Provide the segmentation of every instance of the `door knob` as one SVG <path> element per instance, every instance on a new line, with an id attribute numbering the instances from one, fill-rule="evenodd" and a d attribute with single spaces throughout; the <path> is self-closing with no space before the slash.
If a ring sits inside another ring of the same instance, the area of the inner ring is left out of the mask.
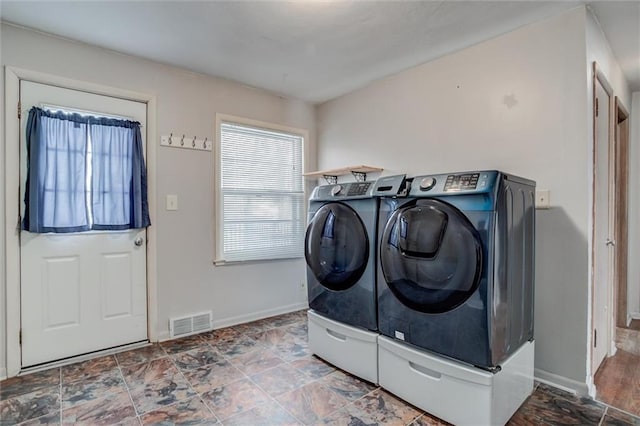
<path id="1" fill-rule="evenodd" d="M 137 246 L 142 246 L 144 241 L 142 237 L 139 237 L 134 240 L 134 244 Z"/>
<path id="2" fill-rule="evenodd" d="M 615 241 L 613 241 L 609 239 L 606 240 L 606 245 L 609 246 L 615 246 Z"/>

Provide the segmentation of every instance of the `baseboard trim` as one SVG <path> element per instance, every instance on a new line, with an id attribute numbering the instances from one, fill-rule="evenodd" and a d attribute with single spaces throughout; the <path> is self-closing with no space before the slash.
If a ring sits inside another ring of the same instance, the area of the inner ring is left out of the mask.
<path id="1" fill-rule="evenodd" d="M 587 383 L 583 383 L 563 376 L 558 375 L 536 368 L 534 371 L 534 377 L 538 381 L 581 396 L 585 396 L 589 394 L 589 387 Z"/>
<path id="2" fill-rule="evenodd" d="M 640 320 L 640 313 L 630 313 L 629 316 L 631 320 L 636 319 Z"/>
<path id="3" fill-rule="evenodd" d="M 274 316 L 296 311 L 308 308 L 308 303 L 306 302 L 292 304 L 275 308 L 227 318 L 213 321 L 213 328 L 216 329 L 232 326 Z"/>
<path id="4" fill-rule="evenodd" d="M 265 310 L 250 313 L 216 320 L 212 321 L 212 329 L 218 329 L 258 320 L 304 309 L 308 309 L 308 302 L 302 302 Z M 158 332 L 158 339 L 160 342 L 170 340 L 171 338 L 168 331 Z"/>

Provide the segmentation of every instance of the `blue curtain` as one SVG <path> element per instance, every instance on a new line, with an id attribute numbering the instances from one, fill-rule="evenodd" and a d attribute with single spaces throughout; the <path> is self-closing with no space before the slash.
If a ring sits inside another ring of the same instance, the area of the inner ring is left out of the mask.
<path id="1" fill-rule="evenodd" d="M 28 170 L 25 191 L 25 210 L 23 228 L 28 231 L 40 233 L 51 232 L 75 232 L 90 230 L 90 219 L 86 204 L 88 195 L 86 190 L 87 156 L 88 145 L 87 136 L 88 121 L 79 115 L 47 112 L 39 108 L 34 108 L 30 111 L 27 123 L 27 164 Z"/>
<path id="2" fill-rule="evenodd" d="M 150 225 L 148 210 L 146 180 L 146 171 L 144 163 L 142 142 L 139 123 L 130 121 L 99 118 L 91 118 L 89 131 L 92 149 L 92 202 L 93 222 L 92 229 L 101 230 L 116 230 L 145 227 Z"/>
<path id="3" fill-rule="evenodd" d="M 93 230 L 119 230 L 145 227 L 150 225 L 148 210 L 146 176 L 139 123 L 131 121 L 53 112 L 34 107 L 30 110 L 27 126 L 27 179 L 25 195 L 25 215 L 22 229 L 35 233 L 56 232 L 60 233 Z"/>

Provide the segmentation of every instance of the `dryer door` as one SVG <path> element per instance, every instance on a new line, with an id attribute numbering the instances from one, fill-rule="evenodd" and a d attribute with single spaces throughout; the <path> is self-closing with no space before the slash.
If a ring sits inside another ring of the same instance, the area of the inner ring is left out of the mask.
<path id="1" fill-rule="evenodd" d="M 319 208 L 313 217 L 307 229 L 305 240 L 305 258 L 308 266 L 320 284 L 329 289 L 338 291 L 350 288 L 360 279 L 367 265 L 369 256 L 369 242 L 366 229 L 358 214 L 348 205 L 337 202 L 330 202 Z"/>
<path id="2" fill-rule="evenodd" d="M 475 291 L 480 283 L 482 272 L 482 244 L 480 235 L 464 214 L 455 207 L 445 202 L 434 199 L 418 199 L 404 206 L 393 213 L 386 225 L 382 236 L 380 252 L 381 269 L 387 284 L 397 299 L 411 309 L 425 313 L 441 313 L 449 311 L 464 303 Z"/>

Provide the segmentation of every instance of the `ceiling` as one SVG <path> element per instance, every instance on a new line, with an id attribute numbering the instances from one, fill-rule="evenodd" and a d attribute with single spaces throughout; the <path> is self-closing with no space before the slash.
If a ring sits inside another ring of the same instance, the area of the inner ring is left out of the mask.
<path id="1" fill-rule="evenodd" d="M 614 52 L 634 90 L 640 90 L 640 2 L 604 1 L 595 2 L 573 1 L 324 1 L 317 0 L 273 1 L 14 1 L 1 0 L 0 13 L 4 21 L 160 62 L 262 88 L 282 95 L 319 103 L 340 96 L 378 79 L 510 31 L 527 24 L 542 20 L 582 4 L 588 4 L 601 24 Z"/>

